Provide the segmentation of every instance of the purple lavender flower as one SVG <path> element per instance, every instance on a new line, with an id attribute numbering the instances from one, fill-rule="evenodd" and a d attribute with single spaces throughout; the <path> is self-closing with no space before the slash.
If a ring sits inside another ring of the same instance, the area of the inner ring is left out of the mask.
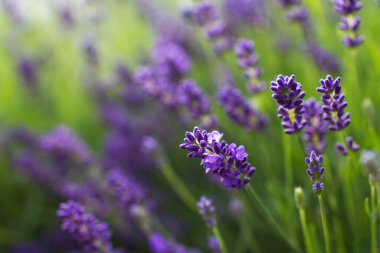
<path id="1" fill-rule="evenodd" d="M 324 114 L 324 119 L 329 122 L 329 129 L 333 131 L 342 130 L 346 128 L 350 123 L 350 115 L 344 111 L 348 104 L 345 100 L 344 102 L 345 96 L 342 92 L 341 80 L 339 77 L 334 80 L 329 74 L 324 81 L 322 78 L 320 81 L 321 86 L 316 90 L 322 94 L 322 103 L 324 104 L 323 108 Z"/>
<path id="2" fill-rule="evenodd" d="M 58 217 L 62 218 L 62 229 L 70 233 L 81 245 L 86 252 L 115 252 L 112 247 L 110 240 L 111 236 L 111 232 L 109 230 L 108 224 L 103 222 L 98 221 L 91 213 L 86 212 L 83 206 L 73 201 L 69 201 L 69 202 L 61 204 L 57 213 Z"/>
<path id="3" fill-rule="evenodd" d="M 210 249 L 211 253 L 221 253 L 221 249 L 218 241 L 216 237 L 212 236 L 211 235 L 208 239 L 208 246 L 207 244 L 209 251 Z"/>
<path id="4" fill-rule="evenodd" d="M 179 244 L 174 241 L 170 241 L 164 238 L 164 237 L 157 233 L 152 233 L 154 234 L 150 235 L 149 242 L 149 247 L 152 253 L 200 253 L 196 250 L 187 248 Z"/>
<path id="5" fill-rule="evenodd" d="M 335 148 L 337 152 L 343 156 L 347 156 L 348 154 L 347 148 L 343 145 L 345 144 L 337 143 L 336 142 Z"/>
<path id="6" fill-rule="evenodd" d="M 257 66 L 259 59 L 258 55 L 255 51 L 255 47 L 252 41 L 241 39 L 235 44 L 235 55 L 237 56 L 239 65 L 244 71 L 244 76 L 249 83 L 249 88 L 250 92 L 255 93 L 259 93 L 264 91 L 265 87 L 264 83 L 260 80 L 262 76 L 262 69 Z"/>
<path id="7" fill-rule="evenodd" d="M 311 56 L 313 59 L 316 66 L 319 70 L 323 72 L 334 73 L 338 73 L 341 71 L 340 64 L 336 57 L 316 44 L 312 41 L 307 42 L 307 48 L 308 52 Z"/>
<path id="8" fill-rule="evenodd" d="M 300 0 L 278 0 L 278 3 L 283 7 L 289 7 L 293 6 L 298 5 L 300 4 Z"/>
<path id="9" fill-rule="evenodd" d="M 68 128 L 64 126 L 59 126 L 52 131 L 41 138 L 40 142 L 40 146 L 45 152 L 50 154 L 54 157 L 60 160 L 65 160 L 70 158 L 85 164 L 90 163 L 93 159 L 85 144 Z"/>
<path id="10" fill-rule="evenodd" d="M 306 123 L 306 122 L 303 116 L 304 111 L 303 104 L 303 99 L 306 93 L 302 91 L 302 85 L 295 81 L 295 75 L 289 76 L 291 77 L 279 75 L 277 79 L 271 82 L 271 89 L 273 93 L 272 97 L 274 98 L 279 105 L 278 112 L 278 116 L 282 121 L 282 125 L 285 130 L 285 134 L 292 134 L 297 132 L 303 129 Z"/>
<path id="11" fill-rule="evenodd" d="M 217 95 L 220 104 L 224 109 L 229 118 L 236 123 L 242 126 L 249 131 L 260 130 L 264 129 L 267 125 L 267 118 L 259 113 L 241 94 L 239 90 L 231 86 L 226 86 L 219 90 Z"/>
<path id="12" fill-rule="evenodd" d="M 37 69 L 37 65 L 35 61 L 33 59 L 24 57 L 25 58 L 20 59 L 18 63 L 18 71 L 21 79 L 25 86 L 29 88 L 35 88 L 38 82 Z"/>
<path id="13" fill-rule="evenodd" d="M 335 0 L 334 2 L 335 8 L 338 13 L 342 15 L 341 21 L 338 26 L 340 30 L 341 30 L 347 33 L 341 42 L 347 47 L 352 48 L 356 47 L 364 42 L 364 39 L 358 34 L 358 30 L 360 26 L 360 20 L 358 17 L 354 17 L 353 14 L 362 8 L 362 4 L 357 0 Z"/>
<path id="14" fill-rule="evenodd" d="M 287 15 L 287 19 L 291 22 L 297 22 L 305 26 L 307 26 L 309 21 L 309 16 L 308 11 L 304 8 L 300 6 L 300 7 L 294 9 L 290 11 Z"/>
<path id="15" fill-rule="evenodd" d="M 216 131 L 209 133 L 205 131 L 200 131 L 198 127 L 195 127 L 193 132 L 186 132 L 184 142 L 180 147 L 181 148 L 189 151 L 188 158 L 202 158 L 201 165 L 205 168 L 206 173 L 210 172 L 219 176 L 227 188 L 230 187 L 240 189 L 250 182 L 251 176 L 255 173 L 256 169 L 247 162 L 248 155 L 245 151 L 244 145 L 237 147 L 235 143 L 228 144 L 224 141 L 221 142 L 222 134 Z"/>
<path id="16" fill-rule="evenodd" d="M 216 214 L 216 210 L 212 199 L 205 197 L 207 196 L 202 196 L 197 204 L 197 205 L 199 212 L 199 213 L 205 221 L 208 227 L 213 227 L 217 225 Z"/>
<path id="17" fill-rule="evenodd" d="M 235 29 L 245 25 L 265 26 L 268 22 L 268 18 L 266 14 L 265 5 L 265 1 L 259 0 L 224 0 L 224 7 L 225 17 L 229 27 L 233 27 Z"/>
<path id="18" fill-rule="evenodd" d="M 316 152 L 318 154 L 322 154 L 326 146 L 326 140 L 327 124 L 323 117 L 323 112 L 322 105 L 312 98 L 304 102 L 304 118 L 307 122 L 304 128 L 304 139 L 307 143 L 306 152 L 309 153 L 312 151 Z"/>
<path id="19" fill-rule="evenodd" d="M 94 41 L 93 39 L 87 38 L 82 43 L 82 49 L 87 61 L 90 65 L 97 66 L 99 63 L 99 59 L 98 50 Z"/>
<path id="20" fill-rule="evenodd" d="M 182 12 L 183 17 L 195 23 L 200 26 L 203 26 L 212 22 L 216 20 L 217 16 L 215 8 L 212 4 L 205 2 L 200 2 L 194 6 L 190 6 L 183 9 Z"/>
<path id="21" fill-rule="evenodd" d="M 346 144 L 349 149 L 354 152 L 358 151 L 359 149 L 360 151 L 360 146 L 356 143 L 354 141 L 352 137 L 347 137 L 346 140 Z"/>
<path id="22" fill-rule="evenodd" d="M 320 182 L 326 170 L 322 167 L 323 157 L 322 155 L 318 156 L 316 154 L 313 150 L 310 154 L 310 157 L 306 157 L 305 161 L 309 168 L 306 171 L 306 172 L 310 179 L 313 183 L 313 191 L 318 194 L 324 189 L 324 184 Z"/>
<path id="23" fill-rule="evenodd" d="M 185 107 L 190 114 L 193 119 L 197 119 L 204 115 L 210 114 L 210 108 L 211 106 L 209 101 L 206 96 L 193 80 L 183 80 L 177 90 L 178 103 Z"/>

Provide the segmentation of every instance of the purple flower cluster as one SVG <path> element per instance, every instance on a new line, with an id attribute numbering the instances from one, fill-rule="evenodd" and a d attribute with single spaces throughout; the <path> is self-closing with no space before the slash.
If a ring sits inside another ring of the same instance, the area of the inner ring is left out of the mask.
<path id="1" fill-rule="evenodd" d="M 202 196 L 197 204 L 198 209 L 200 214 L 206 223 L 208 227 L 213 227 L 217 225 L 216 214 L 216 209 L 215 207 L 212 199 L 205 197 L 207 196 Z"/>
<path id="2" fill-rule="evenodd" d="M 334 73 L 339 73 L 341 70 L 340 64 L 336 57 L 329 52 L 325 50 L 318 45 L 314 42 L 312 41 L 308 41 L 307 45 L 307 49 L 315 64 L 318 69 L 323 72 Z"/>
<path id="3" fill-rule="evenodd" d="M 235 29 L 245 25 L 252 26 L 250 25 L 261 26 L 265 26 L 268 22 L 268 18 L 266 14 L 265 5 L 265 1 L 261 0 L 224 0 L 224 9 L 226 20 L 229 27 L 233 27 Z"/>
<path id="4" fill-rule="evenodd" d="M 259 57 L 255 51 L 255 47 L 253 42 L 245 39 L 241 39 L 236 42 L 234 51 L 236 56 L 238 59 L 238 63 L 240 67 L 244 70 L 244 76 L 248 83 L 248 88 L 250 92 L 255 93 L 259 93 L 265 90 L 265 85 L 261 80 L 262 74 L 262 70 L 257 65 L 259 61 Z"/>
<path id="5" fill-rule="evenodd" d="M 115 252 L 110 241 L 111 235 L 109 228 L 107 223 L 101 222 L 96 219 L 92 214 L 87 212 L 84 207 L 76 202 L 72 201 L 68 201 L 67 203 L 62 203 L 59 208 L 57 212 L 58 217 L 62 218 L 62 229 L 68 232 L 80 243 L 83 248 L 85 252 L 105 252 L 110 253 Z"/>
<path id="6" fill-rule="evenodd" d="M 198 250 L 186 248 L 186 247 L 174 241 L 170 241 L 166 239 L 161 235 L 157 233 L 155 233 L 150 236 L 149 241 L 149 247 L 152 253 L 199 253 Z"/>
<path id="7" fill-rule="evenodd" d="M 224 109 L 229 118 L 236 123 L 242 126 L 249 131 L 260 130 L 264 129 L 267 125 L 267 118 L 258 112 L 242 95 L 239 90 L 231 86 L 225 86 L 219 90 L 217 95 L 220 104 Z"/>
<path id="8" fill-rule="evenodd" d="M 303 103 L 303 99 L 306 93 L 302 91 L 302 85 L 295 81 L 295 76 L 293 75 L 289 77 L 287 76 L 279 75 L 276 80 L 271 82 L 271 89 L 273 93 L 272 97 L 275 99 L 279 106 L 278 111 L 278 116 L 282 121 L 282 125 L 285 130 L 285 133 L 289 134 L 293 134 L 303 129 L 306 124 L 306 122 L 303 116 L 304 110 Z"/>
<path id="9" fill-rule="evenodd" d="M 221 141 L 223 134 L 216 131 L 209 133 L 205 131 L 200 131 L 198 127 L 195 127 L 193 132 L 186 132 L 184 142 L 180 147 L 181 148 L 189 151 L 188 158 L 198 158 L 202 159 L 201 164 L 205 168 L 206 173 L 211 172 L 221 178 L 221 182 L 223 182 L 228 189 L 230 187 L 240 189 L 250 182 L 251 176 L 255 173 L 256 169 L 247 162 L 248 155 L 245 151 L 245 149 L 242 145 L 238 147 L 233 143 L 228 145 L 225 141 Z"/>
<path id="10" fill-rule="evenodd" d="M 341 143 L 337 143 L 335 146 L 337 152 L 344 156 L 347 156 L 349 150 L 353 152 L 356 152 L 360 150 L 360 146 L 356 143 L 354 141 L 352 137 L 348 137 L 347 136 L 345 145 Z"/>
<path id="11" fill-rule="evenodd" d="M 358 31 L 360 26 L 360 19 L 352 15 L 362 8 L 362 3 L 358 0 L 334 0 L 335 9 L 338 13 L 342 15 L 341 20 L 339 24 L 339 29 L 345 32 L 346 34 L 342 41 L 342 42 L 346 47 L 353 48 L 358 46 L 364 42 L 363 36 L 358 35 Z"/>
<path id="12" fill-rule="evenodd" d="M 221 253 L 221 249 L 218 241 L 216 237 L 212 236 L 211 235 L 208 239 L 208 244 L 207 242 L 208 249 L 209 249 L 211 253 Z"/>
<path id="13" fill-rule="evenodd" d="M 99 54 L 97 46 L 94 40 L 90 38 L 86 38 L 85 41 L 84 39 L 81 46 L 86 59 L 88 64 L 92 65 L 93 66 L 98 66 L 99 64 Z"/>
<path id="14" fill-rule="evenodd" d="M 37 69 L 38 65 L 36 61 L 33 59 L 26 57 L 24 57 L 19 60 L 18 65 L 17 67 L 20 78 L 25 86 L 28 88 L 35 88 L 38 83 L 38 74 Z"/>
<path id="15" fill-rule="evenodd" d="M 347 107 L 348 103 L 344 101 L 345 96 L 342 92 L 341 80 L 339 77 L 334 80 L 329 74 L 324 81 L 322 78 L 320 81 L 321 86 L 316 90 L 323 95 L 321 99 L 324 105 L 323 107 L 324 115 L 324 119 L 329 122 L 329 129 L 333 131 L 342 130 L 346 128 L 350 123 L 350 117 L 349 113 L 345 113 L 345 108 Z"/>
<path id="16" fill-rule="evenodd" d="M 325 168 L 321 166 L 323 161 L 323 156 L 317 156 L 315 152 L 313 150 L 310 154 L 310 157 L 306 157 L 305 161 L 309 168 L 306 171 L 306 172 L 310 179 L 313 183 L 312 187 L 314 192 L 318 194 L 322 191 L 324 190 L 324 184 L 320 182 L 325 172 Z"/>
<path id="17" fill-rule="evenodd" d="M 322 154 L 326 146 L 326 142 L 327 124 L 323 117 L 323 112 L 322 105 L 318 102 L 312 98 L 304 102 L 304 118 L 307 122 L 304 128 L 304 139 L 307 143 L 306 152 L 310 154 L 312 150 L 318 154 Z"/>
<path id="18" fill-rule="evenodd" d="M 193 119 L 197 119 L 204 115 L 210 114 L 211 105 L 208 99 L 204 93 L 197 85 L 193 80 L 185 80 L 180 83 L 177 93 L 178 97 L 178 101 L 190 114 Z"/>
<path id="19" fill-rule="evenodd" d="M 194 23 L 202 28 L 204 34 L 211 43 L 214 51 L 217 55 L 221 55 L 231 49 L 233 45 L 233 40 L 231 35 L 225 23 L 218 15 L 213 5 L 209 3 L 205 2 L 199 2 L 190 7 L 187 8 L 182 11 L 182 15 L 187 19 L 193 23 Z"/>

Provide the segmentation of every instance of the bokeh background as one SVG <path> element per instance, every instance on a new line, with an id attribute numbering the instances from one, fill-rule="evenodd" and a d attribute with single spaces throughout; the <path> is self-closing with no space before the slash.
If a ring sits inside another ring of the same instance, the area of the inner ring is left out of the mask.
<path id="1" fill-rule="evenodd" d="M 306 29 L 313 34 L 312 42 L 326 54 L 322 58 L 313 51 L 302 27 L 286 20 L 286 10 L 274 0 L 248 0 L 250 8 L 233 9 L 234 0 L 212 1 L 235 39 L 242 38 L 254 40 L 267 89 L 257 96 L 251 96 L 246 88 L 246 82 L 232 51 L 218 57 L 201 31 L 181 17 L 181 9 L 192 1 L 159 0 L 71 1 L 8 1 L 2 0 L 0 14 L 0 252 L 71 252 L 80 248 L 70 236 L 60 230 L 60 220 L 55 216 L 59 203 L 76 198 L 99 218 L 109 222 L 115 247 L 122 247 L 127 252 L 150 252 L 146 233 L 137 217 L 124 217 L 125 209 L 113 207 L 117 201 L 103 191 L 105 180 L 101 173 L 104 168 L 117 167 L 145 188 L 148 206 L 158 221 L 181 243 L 204 252 L 211 252 L 206 245 L 211 234 L 197 212 L 189 208 L 178 193 L 182 188 L 163 174 L 160 165 L 163 159 L 197 200 L 202 194 L 214 199 L 220 229 L 231 252 L 295 252 L 270 228 L 244 190 L 227 189 L 214 178 L 205 174 L 198 160 L 186 158 L 186 152 L 178 148 L 186 131 L 202 123 L 199 119 L 193 120 L 180 110 L 173 109 L 146 94 L 133 80 L 138 67 L 152 63 L 152 53 L 159 42 L 169 41 L 177 44 L 191 58 L 192 68 L 184 77 L 195 80 L 211 102 L 211 113 L 218 121 L 217 130 L 224 133 L 224 140 L 245 145 L 251 163 L 257 170 L 251 184 L 286 231 L 303 247 L 301 230 L 292 194 L 285 181 L 284 166 L 293 166 L 292 187 L 302 186 L 306 196 L 308 220 L 317 251 L 324 249 L 318 210 L 318 204 L 305 173 L 304 153 L 296 137 L 285 136 L 276 115 L 277 106 L 271 97 L 269 83 L 279 74 L 290 75 L 294 73 L 309 97 L 319 100 L 320 96 L 316 91 L 320 79 L 329 74 L 342 77 L 342 83 L 351 116 L 351 124 L 345 131 L 346 136 L 353 136 L 363 149 L 379 150 L 380 66 L 380 6 L 375 0 L 367 0 L 359 14 L 362 21 L 360 31 L 366 42 L 355 50 L 347 49 L 341 42 L 342 34 L 337 28 L 339 17 L 330 1 L 303 0 L 302 4 L 309 11 L 310 25 Z M 335 252 L 369 252 L 369 220 L 365 214 L 364 199 L 369 195 L 368 178 L 361 172 L 358 153 L 344 159 L 334 150 L 334 143 L 340 138 L 339 134 L 329 133 L 325 167 L 333 175 L 326 183 L 327 208 Z M 249 131 L 231 120 L 218 102 L 217 93 L 229 77 L 247 100 L 269 119 L 266 129 Z M 85 150 L 88 162 L 54 160 L 50 153 L 36 144 L 49 136 L 62 145 L 76 145 Z M 339 180 L 346 170 L 353 170 L 351 185 L 354 196 L 352 200 L 342 197 L 347 189 Z M 54 134 L 57 128 L 75 134 L 82 144 L 72 141 L 62 133 Z"/>

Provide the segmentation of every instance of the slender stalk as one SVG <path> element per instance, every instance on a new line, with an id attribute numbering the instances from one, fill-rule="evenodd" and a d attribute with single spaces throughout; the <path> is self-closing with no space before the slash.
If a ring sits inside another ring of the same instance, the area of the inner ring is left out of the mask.
<path id="1" fill-rule="evenodd" d="M 249 195 L 253 198 L 264 217 L 271 225 L 275 230 L 280 237 L 290 245 L 293 249 L 298 250 L 298 246 L 296 242 L 291 238 L 290 238 L 288 233 L 285 232 L 272 215 L 261 200 L 260 198 L 252 188 L 249 184 L 247 187 Z"/>
<path id="2" fill-rule="evenodd" d="M 304 208 L 300 208 L 299 211 L 300 222 L 301 224 L 303 235 L 306 247 L 306 252 L 309 253 L 313 253 L 314 251 L 313 252 L 312 242 L 307 224 L 306 219 L 305 209 Z"/>
<path id="3" fill-rule="evenodd" d="M 224 253 L 229 253 L 227 249 L 226 245 L 220 232 L 217 226 L 213 226 L 215 227 L 211 227 L 213 228 L 211 229 L 213 234 L 217 240 L 221 249 L 221 252 Z"/>
<path id="4" fill-rule="evenodd" d="M 330 241 L 328 229 L 327 222 L 325 214 L 325 210 L 323 200 L 322 194 L 318 194 L 319 203 L 320 207 L 321 217 L 322 221 L 323 229 L 325 244 L 325 251 L 326 253 L 330 253 Z"/>
<path id="5" fill-rule="evenodd" d="M 377 253 L 377 209 L 375 197 L 376 197 L 376 187 L 375 183 L 371 182 L 371 179 L 370 181 L 370 191 L 371 197 L 370 195 L 371 201 L 371 208 L 372 210 L 370 220 L 371 218 L 371 253 Z"/>
<path id="6" fill-rule="evenodd" d="M 288 191 L 290 195 L 292 195 L 293 187 L 293 170 L 291 162 L 291 145 L 289 135 L 283 134 L 283 146 L 284 156 L 285 176 L 285 180 L 287 191 Z"/>
<path id="7" fill-rule="evenodd" d="M 163 162 L 161 165 L 161 170 L 164 176 L 169 183 L 175 191 L 176 193 L 184 204 L 191 210 L 197 213 L 198 213 L 198 211 L 196 207 L 197 200 L 195 198 L 188 189 L 181 179 L 175 172 L 168 162 Z"/>

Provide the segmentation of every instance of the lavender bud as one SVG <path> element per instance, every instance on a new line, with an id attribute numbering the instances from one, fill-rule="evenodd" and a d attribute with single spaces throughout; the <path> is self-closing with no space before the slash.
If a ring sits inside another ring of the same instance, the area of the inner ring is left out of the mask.
<path id="1" fill-rule="evenodd" d="M 296 205 L 298 209 L 304 208 L 305 206 L 305 197 L 302 187 L 296 187 L 294 190 L 294 196 Z"/>
<path id="2" fill-rule="evenodd" d="M 313 150 L 310 154 L 310 157 L 306 157 L 305 161 L 308 166 L 308 168 L 306 172 L 310 179 L 313 183 L 313 191 L 318 194 L 324 189 L 324 184 L 320 182 L 325 172 L 325 170 L 323 166 L 322 168 L 323 157 L 322 155 L 318 156 L 317 155 Z"/>
<path id="3" fill-rule="evenodd" d="M 199 212 L 199 213 L 205 221 L 208 227 L 213 227 L 217 225 L 216 216 L 216 211 L 215 207 L 213 203 L 213 200 L 208 198 L 204 196 L 202 196 L 197 204 L 197 205 Z"/>

